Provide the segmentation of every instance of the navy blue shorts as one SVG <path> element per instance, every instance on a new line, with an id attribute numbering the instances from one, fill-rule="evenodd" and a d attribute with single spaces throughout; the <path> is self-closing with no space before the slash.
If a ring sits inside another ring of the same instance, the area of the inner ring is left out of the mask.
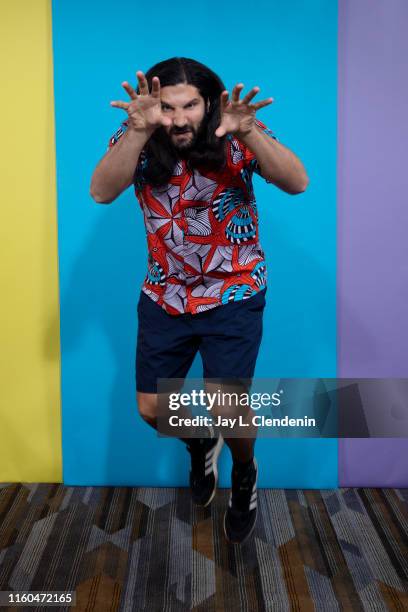
<path id="1" fill-rule="evenodd" d="M 185 378 L 198 351 L 203 359 L 203 378 L 235 378 L 252 379 L 262 336 L 263 313 L 265 305 L 266 288 L 249 298 L 230 303 L 196 314 L 187 313 L 176 316 L 169 314 L 142 291 L 138 304 L 138 329 L 136 359 L 136 386 L 138 392 L 157 393 L 157 378 Z"/>

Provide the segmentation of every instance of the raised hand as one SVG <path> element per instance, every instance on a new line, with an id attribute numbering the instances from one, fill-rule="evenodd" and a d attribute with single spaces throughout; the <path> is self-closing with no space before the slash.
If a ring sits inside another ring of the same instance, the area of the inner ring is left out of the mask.
<path id="1" fill-rule="evenodd" d="M 230 101 L 228 91 L 222 92 L 220 99 L 221 116 L 220 123 L 215 132 L 216 136 L 221 137 L 228 133 L 234 133 L 237 137 L 247 135 L 254 127 L 255 123 L 255 115 L 258 110 L 272 103 L 274 98 L 268 98 L 253 104 L 249 102 L 260 92 L 260 87 L 253 87 L 245 96 L 241 101 L 240 95 L 244 87 L 242 83 L 236 85 L 233 89 Z"/>
<path id="2" fill-rule="evenodd" d="M 128 114 L 129 120 L 129 127 L 137 131 L 143 131 L 152 132 L 158 127 L 171 125 L 171 119 L 164 116 L 161 109 L 160 92 L 160 82 L 158 77 L 153 77 L 152 82 L 152 88 L 150 93 L 146 77 L 142 71 L 138 71 L 136 74 L 138 81 L 140 94 L 138 95 L 133 88 L 128 82 L 123 82 L 122 86 L 131 98 L 131 102 L 115 101 L 110 102 L 111 106 L 125 110 Z"/>

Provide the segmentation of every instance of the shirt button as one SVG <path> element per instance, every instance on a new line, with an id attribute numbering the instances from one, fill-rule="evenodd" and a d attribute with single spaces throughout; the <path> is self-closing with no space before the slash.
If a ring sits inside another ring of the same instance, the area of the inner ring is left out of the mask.
<path id="1" fill-rule="evenodd" d="M 154 252 L 155 252 L 159 249 L 157 247 L 153 247 L 152 250 Z"/>

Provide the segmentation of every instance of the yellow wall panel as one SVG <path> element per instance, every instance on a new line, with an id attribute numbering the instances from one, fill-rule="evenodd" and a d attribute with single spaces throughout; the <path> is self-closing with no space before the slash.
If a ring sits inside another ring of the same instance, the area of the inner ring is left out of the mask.
<path id="1" fill-rule="evenodd" d="M 0 45 L 1 79 L 0 112 L 1 130 L 0 163 L 0 207 L 1 290 L 0 301 L 1 341 L 0 352 L 0 482 L 22 481 L 45 482 L 62 481 L 60 406 L 60 360 L 56 198 L 51 8 L 49 0 L 22 0 L 5 2 L 0 0 Z"/>

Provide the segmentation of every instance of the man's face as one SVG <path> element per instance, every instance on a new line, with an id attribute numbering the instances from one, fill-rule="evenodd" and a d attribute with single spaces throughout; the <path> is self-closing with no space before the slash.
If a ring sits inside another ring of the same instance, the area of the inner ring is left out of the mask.
<path id="1" fill-rule="evenodd" d="M 172 120 L 172 125 L 164 127 L 173 145 L 180 153 L 188 151 L 194 144 L 197 138 L 198 131 L 206 113 L 205 102 L 197 88 L 191 85 L 182 83 L 172 86 L 168 86 L 161 88 L 161 101 L 162 111 L 164 115 Z"/>

